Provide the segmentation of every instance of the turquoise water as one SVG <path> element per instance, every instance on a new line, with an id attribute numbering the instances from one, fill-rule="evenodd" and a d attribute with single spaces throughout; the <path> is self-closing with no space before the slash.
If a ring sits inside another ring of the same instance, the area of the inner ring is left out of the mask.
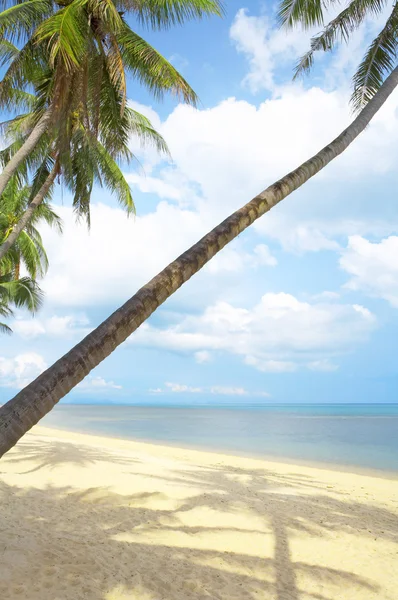
<path id="1" fill-rule="evenodd" d="M 69 405 L 64 404 L 56 407 L 41 423 L 46 426 L 138 440 L 143 440 L 260 456 L 322 462 L 354 467 L 374 468 L 398 472 L 398 405 L 367 404 L 287 405 L 211 407 L 201 406 L 189 407 Z"/>

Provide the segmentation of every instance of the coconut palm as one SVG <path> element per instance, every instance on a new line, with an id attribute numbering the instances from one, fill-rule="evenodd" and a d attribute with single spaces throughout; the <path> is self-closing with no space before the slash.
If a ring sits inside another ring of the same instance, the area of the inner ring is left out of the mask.
<path id="1" fill-rule="evenodd" d="M 35 278 L 44 276 L 48 267 L 48 260 L 37 225 L 42 222 L 61 231 L 62 229 L 61 220 L 47 203 L 40 206 L 26 229 L 20 236 L 17 242 L 4 258 L 0 259 L 0 317 L 10 318 L 13 314 L 12 306 L 19 308 L 25 308 L 34 314 L 41 305 L 43 296 Z M 33 191 L 27 186 L 20 188 L 15 176 L 9 183 L 3 196 L 3 201 L 0 208 L 0 243 L 8 237 L 12 231 L 14 223 L 24 211 Z M 11 329 L 5 323 L 0 323 L 0 332 L 11 333 Z M 21 266 L 26 271 L 27 276 L 21 277 Z"/>
<path id="2" fill-rule="evenodd" d="M 33 280 L 44 276 L 48 267 L 48 260 L 37 225 L 43 222 L 61 232 L 62 228 L 61 220 L 48 203 L 43 203 L 35 212 L 30 222 L 6 256 L 0 258 L 0 274 L 13 273 L 14 279 L 20 280 L 21 265 Z M 3 201 L 0 207 L 0 244 L 5 243 L 13 231 L 15 225 L 20 219 L 30 201 L 32 190 L 27 186 L 20 187 L 14 177 L 9 183 L 3 196 Z"/>
<path id="3" fill-rule="evenodd" d="M 120 345 L 168 298 L 218 253 L 227 244 L 263 215 L 319 172 L 344 151 L 364 130 L 398 85 L 398 67 L 390 69 L 388 61 L 373 61 L 368 64 L 379 70 L 384 63 L 382 78 L 391 70 L 382 84 L 375 76 L 371 85 L 368 78 L 363 79 L 367 88 L 362 90 L 355 89 L 355 93 L 360 95 L 365 106 L 350 125 L 328 145 L 307 161 L 259 194 L 244 206 L 230 216 L 163 270 L 77 345 L 0 409 L 0 456 L 6 452 L 62 398 Z M 309 0 L 301 6 L 318 6 L 318 12 L 322 10 L 320 0 Z M 293 16 L 293 7 L 300 5 L 299 0 L 294 0 L 291 4 Z M 390 31 L 391 15 L 384 29 Z"/>
<path id="4" fill-rule="evenodd" d="M 18 3 L 5 1 L 6 9 L 0 15 L 0 57 L 8 67 L 0 88 L 0 106 L 11 106 L 16 90 L 24 92 L 34 81 L 36 88 L 41 89 L 43 79 L 49 78 L 51 84 L 46 86 L 24 142 L 11 157 L 0 176 L 0 197 L 19 164 L 26 159 L 38 143 L 44 133 L 55 127 L 66 128 L 65 116 L 70 110 L 68 99 L 71 91 L 75 91 L 72 81 L 78 72 L 82 84 L 80 88 L 82 104 L 86 103 L 89 90 L 89 81 L 93 66 L 93 56 L 100 55 L 105 63 L 113 85 L 123 96 L 122 109 L 126 103 L 126 71 L 130 73 L 159 99 L 167 91 L 194 105 L 197 96 L 177 70 L 127 24 L 126 17 L 130 14 L 143 24 L 155 28 L 164 28 L 191 19 L 213 14 L 221 15 L 222 9 L 219 0 L 168 0 L 164 2 L 152 0 L 65 0 L 61 2 L 50 0 L 29 0 Z M 100 102 L 101 73 L 98 73 L 98 90 L 96 103 Z M 14 42 L 23 45 L 19 50 Z M 90 92 L 95 95 L 95 85 Z"/>
<path id="5" fill-rule="evenodd" d="M 134 136 L 144 144 L 151 143 L 159 152 L 168 153 L 167 147 L 162 137 L 156 132 L 147 118 L 124 103 L 123 93 L 112 84 L 111 76 L 101 55 L 91 54 L 90 61 L 92 67 L 83 82 L 83 73 L 77 70 L 72 77 L 72 85 L 68 92 L 68 109 L 61 124 L 44 133 L 36 146 L 15 171 L 14 175 L 20 183 L 29 181 L 32 170 L 36 170 L 32 188 L 32 197 L 24 213 L 16 220 L 13 230 L 0 247 L 0 260 L 8 252 L 45 198 L 50 193 L 57 176 L 73 194 L 73 203 L 77 216 L 84 216 L 90 224 L 90 198 L 94 183 L 105 186 L 114 194 L 128 213 L 134 211 L 134 204 L 130 189 L 118 163 L 128 163 L 134 158 L 129 147 L 130 138 Z M 3 132 L 12 142 L 0 155 L 0 163 L 7 164 L 13 154 L 24 144 L 29 132 L 30 124 L 35 117 L 34 110 L 3 123 Z M 28 98 L 31 109 L 41 99 L 25 93 L 20 101 L 26 104 Z M 82 87 L 87 83 L 85 103 L 81 101 Z M 95 89 L 94 97 L 90 92 Z M 51 84 L 50 77 L 46 83 Z"/>

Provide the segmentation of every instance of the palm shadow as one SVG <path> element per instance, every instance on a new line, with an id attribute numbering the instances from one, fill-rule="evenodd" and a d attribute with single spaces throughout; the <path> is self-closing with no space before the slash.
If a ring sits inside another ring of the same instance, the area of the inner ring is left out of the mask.
<path id="1" fill-rule="evenodd" d="M 35 472 L 46 468 L 50 469 L 54 469 L 61 465 L 69 464 L 74 466 L 87 467 L 99 461 L 103 461 L 113 463 L 130 465 L 135 462 L 140 462 L 129 456 L 125 458 L 116 452 L 107 451 L 97 447 L 70 442 L 52 441 L 54 440 L 45 441 L 37 440 L 33 443 L 21 439 L 16 449 L 16 455 L 7 455 L 5 460 L 10 463 L 23 463 L 30 462 L 34 465 L 31 469 L 18 473 L 22 475 Z"/>
<path id="2" fill-rule="evenodd" d="M 299 600 L 303 597 L 315 600 L 334 600 L 338 597 L 349 597 L 352 589 L 372 592 L 376 598 L 380 591 L 375 582 L 348 571 L 292 560 L 291 543 L 295 536 L 325 537 L 331 532 L 342 532 L 398 542 L 398 524 L 396 515 L 378 507 L 339 500 L 323 493 L 324 485 L 320 482 L 294 475 L 281 476 L 263 469 L 249 471 L 225 466 L 207 468 L 199 467 L 184 471 L 165 473 L 165 479 L 200 491 L 182 500 L 172 509 L 155 510 L 149 505 L 156 492 L 119 495 L 101 487 L 77 491 L 71 487 L 23 488 L 0 483 L 0 598 L 24 597 L 28 600 L 110 600 L 114 598 L 149 600 L 259 600 Z M 235 536 L 253 535 L 253 547 L 237 552 L 217 550 L 202 542 L 218 528 L 187 525 L 184 515 L 198 509 L 221 511 L 234 515 L 243 509 L 265 525 L 258 530 L 232 526 L 226 529 Z M 88 466 L 98 460 L 115 460 L 113 454 L 79 447 L 75 455 L 59 441 L 51 445 L 21 445 L 19 460 L 36 460 L 42 469 L 66 462 Z M 272 536 L 274 549 L 273 558 L 266 557 L 259 541 L 267 536 Z M 302 589 L 303 578 L 312 582 L 311 589 Z M 134 468 L 134 462 L 122 457 L 122 463 Z M 15 463 L 18 455 L 5 458 Z M 371 532 L 365 523 L 373 523 Z"/>

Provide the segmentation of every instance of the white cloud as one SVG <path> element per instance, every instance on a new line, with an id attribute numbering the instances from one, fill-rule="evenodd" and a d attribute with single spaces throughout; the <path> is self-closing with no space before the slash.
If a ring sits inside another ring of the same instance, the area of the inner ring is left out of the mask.
<path id="1" fill-rule="evenodd" d="M 340 298 L 340 294 L 336 292 L 327 290 L 317 294 L 316 294 L 312 296 L 312 300 L 317 300 L 315 301 L 324 300 L 339 300 Z"/>
<path id="2" fill-rule="evenodd" d="M 332 372 L 336 371 L 339 367 L 338 366 L 327 359 L 323 359 L 321 360 L 313 361 L 308 363 L 307 366 L 310 370 L 314 371 L 327 372 Z"/>
<path id="3" fill-rule="evenodd" d="M 382 298 L 398 309 L 398 236 L 391 236 L 378 243 L 373 243 L 360 236 L 350 236 L 347 248 L 343 251 L 340 261 L 340 266 L 352 277 L 345 286 L 353 290 L 360 290 L 373 296 Z M 357 310 L 364 311 L 361 306 Z"/>
<path id="4" fill-rule="evenodd" d="M 254 391 L 251 392 L 242 387 L 228 386 L 214 385 L 209 388 L 193 387 L 185 384 L 166 382 L 165 385 L 165 389 L 159 388 L 152 388 L 147 391 L 152 394 L 158 394 L 170 392 L 175 393 L 196 393 L 217 395 L 226 396 L 245 396 L 266 397 L 270 397 L 270 393 L 263 391 L 258 392 Z"/>
<path id="5" fill-rule="evenodd" d="M 210 388 L 210 392 L 211 394 L 220 395 L 235 395 L 239 396 L 248 395 L 248 391 L 242 387 L 238 387 L 218 386 L 214 386 Z"/>
<path id="6" fill-rule="evenodd" d="M 195 353 L 195 359 L 197 363 L 201 364 L 210 362 L 211 358 L 211 353 L 205 350 L 203 350 Z"/>
<path id="7" fill-rule="evenodd" d="M 49 301 L 60 306 L 71 306 L 105 304 L 117 300 L 123 300 L 132 294 L 206 231 L 198 214 L 161 202 L 153 213 L 133 218 L 127 218 L 124 211 L 100 204 L 92 207 L 92 224 L 90 234 L 84 224 L 77 224 L 71 209 L 56 207 L 65 222 L 64 233 L 61 238 L 53 231 L 47 229 L 43 231 L 44 242 L 50 258 L 50 267 L 42 286 Z"/>
<path id="8" fill-rule="evenodd" d="M 254 224 L 256 231 L 267 236 L 267 238 L 277 240 L 285 251 L 300 254 L 307 252 L 317 252 L 323 250 L 340 251 L 341 247 L 335 238 L 346 238 L 353 233 L 363 235 L 371 234 L 379 236 L 390 233 L 394 228 L 398 227 L 398 219 L 395 223 L 390 220 L 371 219 L 367 220 L 359 218 L 344 218 L 306 217 L 295 213 L 295 205 L 291 205 L 290 211 L 284 210 L 283 206 L 271 212 Z"/>
<path id="9" fill-rule="evenodd" d="M 228 246 L 219 254 L 205 267 L 209 273 L 216 274 L 223 272 L 238 272 L 248 268 L 254 268 L 264 266 L 269 267 L 273 267 L 277 265 L 277 260 L 272 254 L 267 245 L 263 244 L 259 244 L 254 247 L 252 252 L 247 252 L 237 239 L 232 245 Z"/>
<path id="10" fill-rule="evenodd" d="M 230 30 L 230 36 L 238 51 L 246 56 L 249 64 L 249 71 L 242 83 L 255 93 L 262 89 L 273 91 L 276 87 L 275 76 L 275 71 L 287 66 L 291 70 L 298 57 L 308 49 L 311 32 L 307 30 L 303 32 L 298 29 L 287 31 L 282 28 L 275 27 L 275 18 L 264 15 L 260 16 L 249 16 L 246 9 L 240 9 L 236 15 Z"/>
<path id="11" fill-rule="evenodd" d="M 171 392 L 176 393 L 201 393 L 203 392 L 202 388 L 198 387 L 192 387 L 187 385 L 169 382 L 166 382 L 165 385 Z"/>
<path id="12" fill-rule="evenodd" d="M 274 360 L 268 360 L 251 355 L 247 355 L 245 359 L 246 364 L 254 367 L 260 371 L 264 372 L 275 373 L 295 372 L 298 368 L 298 365 L 295 363 L 290 361 Z"/>
<path id="13" fill-rule="evenodd" d="M 376 318 L 362 306 L 360 311 L 357 305 L 321 302 L 302 302 L 290 294 L 282 293 L 266 293 L 257 305 L 248 308 L 236 307 L 226 302 L 219 302 L 207 308 L 202 315 L 191 315 L 183 317 L 179 323 L 164 329 L 156 328 L 146 323 L 128 339 L 131 344 L 159 347 L 185 353 L 211 352 L 225 352 L 241 356 L 244 362 L 264 372 L 289 372 L 310 362 L 321 361 L 337 354 L 351 350 L 357 345 L 366 341 L 376 325 Z"/>
<path id="14" fill-rule="evenodd" d="M 41 335 L 46 335 L 58 337 L 64 337 L 73 334 L 85 334 L 90 330 L 86 327 L 89 323 L 88 318 L 84 315 L 73 315 L 59 316 L 55 315 L 48 318 L 39 318 L 37 317 L 28 319 L 18 318 L 12 324 L 12 328 L 15 334 L 27 339 L 35 338 Z"/>
<path id="15" fill-rule="evenodd" d="M 26 352 L 11 358 L 0 357 L 0 386 L 20 389 L 26 386 L 46 369 L 47 365 L 44 359 L 40 354 L 33 352 Z"/>
<path id="16" fill-rule="evenodd" d="M 254 249 L 253 253 L 254 255 L 254 259 L 253 261 L 255 265 L 272 266 L 276 266 L 278 263 L 277 259 L 272 255 L 267 245 L 263 244 L 258 244 Z"/>
<path id="17" fill-rule="evenodd" d="M 89 376 L 79 384 L 75 387 L 80 391 L 84 392 L 97 391 L 118 390 L 123 389 L 121 385 L 117 384 L 113 381 L 106 381 L 103 377 L 97 376 Z"/>

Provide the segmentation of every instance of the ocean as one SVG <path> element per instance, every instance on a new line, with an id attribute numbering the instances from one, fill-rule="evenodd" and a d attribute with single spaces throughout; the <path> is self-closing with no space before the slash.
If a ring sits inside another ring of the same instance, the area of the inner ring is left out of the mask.
<path id="1" fill-rule="evenodd" d="M 75 405 L 59 404 L 39 423 L 45 426 L 101 435 L 210 450 L 291 461 L 306 461 L 398 472 L 398 404 L 295 404 L 256 406 L 227 406 L 219 407 L 197 406 L 167 406 Z"/>

